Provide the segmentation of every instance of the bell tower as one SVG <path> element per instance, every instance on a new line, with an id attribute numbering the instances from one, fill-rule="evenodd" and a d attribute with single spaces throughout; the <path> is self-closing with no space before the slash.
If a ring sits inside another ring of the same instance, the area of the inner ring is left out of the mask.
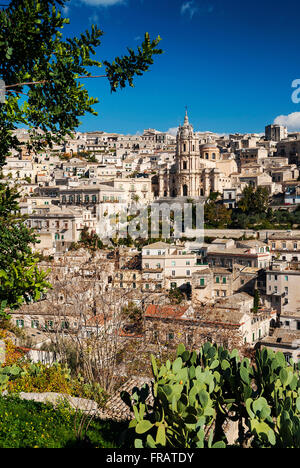
<path id="1" fill-rule="evenodd" d="M 176 179 L 175 184 L 176 186 L 175 191 L 177 196 L 192 197 L 199 196 L 196 181 L 196 173 L 199 163 L 199 143 L 193 131 L 193 127 L 189 122 L 187 108 L 186 111 L 183 125 L 179 127 L 177 135 L 176 158 Z"/>

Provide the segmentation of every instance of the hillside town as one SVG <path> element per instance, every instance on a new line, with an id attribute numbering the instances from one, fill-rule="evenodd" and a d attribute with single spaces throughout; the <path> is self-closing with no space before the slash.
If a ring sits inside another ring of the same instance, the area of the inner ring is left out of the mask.
<path id="1" fill-rule="evenodd" d="M 131 238 L 125 226 L 126 236 L 120 237 L 115 227 L 124 212 L 137 207 L 170 206 L 176 201 L 179 205 L 211 203 L 228 211 L 237 209 L 246 187 L 266 189 L 269 206 L 276 212 L 291 214 L 296 213 L 300 203 L 300 180 L 299 176 L 300 132 L 290 134 L 284 126 L 267 125 L 264 134 L 240 134 L 220 135 L 210 132 L 195 132 L 187 112 L 175 135 L 147 128 L 141 135 L 124 135 L 101 132 L 77 133 L 63 144 L 35 154 L 27 146 L 29 135 L 25 129 L 16 130 L 23 147 L 8 158 L 3 173 L 8 183 L 17 187 L 21 197 L 20 207 L 28 226 L 37 233 L 39 241 L 32 247 L 40 257 L 40 266 L 48 273 L 52 288 L 37 302 L 31 300 L 11 314 L 14 324 L 25 332 L 28 349 L 43 352 L 53 348 L 59 356 L 62 352 L 62 342 L 66 341 L 83 350 L 88 340 L 101 341 L 101 356 L 94 357 L 98 363 L 109 360 L 111 371 L 128 378 L 146 370 L 140 353 L 149 351 L 164 355 L 181 343 L 196 349 L 208 340 L 232 349 L 237 347 L 247 353 L 262 346 L 283 352 L 287 360 L 299 361 L 300 352 L 300 234 L 293 224 L 290 229 L 222 229 L 205 227 L 202 242 L 193 242 L 193 235 L 183 231 L 177 237 L 172 230 L 169 237 L 160 235 Z M 137 355 L 136 367 L 132 366 L 132 348 Z M 163 217 L 162 227 L 170 221 Z"/>

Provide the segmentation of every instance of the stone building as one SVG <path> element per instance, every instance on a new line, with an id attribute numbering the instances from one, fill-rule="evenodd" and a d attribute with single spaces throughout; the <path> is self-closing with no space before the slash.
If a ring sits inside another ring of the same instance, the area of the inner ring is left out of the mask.
<path id="1" fill-rule="evenodd" d="M 183 343 L 190 349 L 195 349 L 201 346 L 208 341 L 224 346 L 229 349 L 240 348 L 246 345 L 254 345 L 255 342 L 268 335 L 271 321 L 274 317 L 273 311 L 263 311 L 259 314 L 254 314 L 240 310 L 239 306 L 228 308 L 226 306 L 217 308 L 213 307 L 192 308 L 189 306 L 158 306 L 150 303 L 145 312 L 145 341 L 147 345 L 159 345 L 166 346 L 170 348 L 176 348 L 179 343 Z"/>
<path id="2" fill-rule="evenodd" d="M 176 142 L 176 147 L 175 164 L 170 168 L 166 167 L 161 169 L 158 176 L 159 180 L 159 197 L 180 197 L 197 198 L 207 196 L 213 191 L 217 191 L 230 185 L 230 181 L 228 171 L 228 167 L 232 167 L 232 162 L 228 162 L 228 153 L 226 156 L 226 164 L 224 165 L 225 175 L 222 171 L 222 165 L 218 168 L 218 164 L 222 159 L 222 155 L 218 146 L 209 136 L 207 143 L 204 144 L 198 133 L 194 132 L 193 127 L 189 122 L 187 111 L 186 113 L 184 123 L 178 130 Z"/>

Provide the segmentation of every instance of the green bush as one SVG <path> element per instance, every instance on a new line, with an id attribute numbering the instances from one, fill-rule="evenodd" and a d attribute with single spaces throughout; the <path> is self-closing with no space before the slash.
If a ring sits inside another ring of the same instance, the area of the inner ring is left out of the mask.
<path id="1" fill-rule="evenodd" d="M 73 396 L 95 400 L 99 406 L 103 406 L 108 396 L 98 383 L 88 383 L 79 375 L 72 377 L 69 367 L 56 363 L 50 366 L 39 363 L 35 364 L 26 362 L 18 365 L 14 364 L 10 366 L 5 366 L 0 369 L 0 391 L 6 390 L 10 394 L 18 394 L 21 392 L 32 393 L 30 392 L 38 393 L 51 392 L 67 394 Z"/>
<path id="2" fill-rule="evenodd" d="M 176 359 L 172 362 L 168 361 L 160 366 L 152 355 L 152 366 L 154 381 L 152 388 L 153 403 L 149 403 L 150 390 L 147 385 L 140 389 L 134 388 L 132 395 L 124 391 L 121 396 L 135 414 L 128 427 L 125 438 L 127 444 L 139 448 L 145 447 L 150 448 L 222 448 L 229 447 L 225 432 L 225 424 L 231 421 L 238 423 L 238 438 L 234 445 L 241 448 L 300 448 L 300 395 L 299 364 L 287 363 L 282 352 L 275 353 L 265 348 L 261 351 L 257 350 L 253 364 L 248 358 L 240 358 L 237 350 L 230 351 L 207 342 L 198 352 L 188 352 L 182 344 L 178 347 Z"/>

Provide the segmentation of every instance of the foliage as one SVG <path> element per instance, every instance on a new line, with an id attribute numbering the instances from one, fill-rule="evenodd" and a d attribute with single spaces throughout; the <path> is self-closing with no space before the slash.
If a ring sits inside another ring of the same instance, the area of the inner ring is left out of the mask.
<path id="1" fill-rule="evenodd" d="M 94 251 L 98 249 L 102 249 L 103 247 L 103 243 L 99 237 L 96 233 L 91 233 L 89 232 L 89 228 L 85 226 L 82 230 L 80 238 L 79 245 L 82 245 L 83 247 L 91 250 Z"/>
<path id="2" fill-rule="evenodd" d="M 10 366 L 19 362 L 23 358 L 24 354 L 12 341 L 7 330 L 8 329 L 2 329 L 1 327 L 0 332 L 0 340 L 3 340 L 5 345 L 5 361 L 0 368 L 0 389 L 1 387 L 1 367 Z"/>
<path id="3" fill-rule="evenodd" d="M 108 448 L 119 448 L 119 435 L 123 428 L 123 424 L 107 421 L 93 420 L 89 422 L 89 426 L 85 428 L 85 436 L 81 441 L 76 437 L 75 424 L 77 413 L 69 408 L 66 404 L 62 403 L 55 408 L 50 404 L 45 404 L 32 401 L 25 401 L 15 397 L 7 396 L 9 397 L 0 397 L 0 413 L 1 417 L 0 434 L 0 448 Z"/>
<path id="4" fill-rule="evenodd" d="M 93 58 L 103 33 L 95 24 L 90 29 L 76 37 L 63 39 L 63 30 L 69 21 L 61 12 L 66 0 L 12 0 L 7 8 L 0 11 L 0 75 L 8 87 L 6 95 L 5 105 L 0 106 L 0 124 L 1 132 L 0 165 L 4 165 L 6 156 L 12 148 L 19 149 L 20 143 L 12 131 L 19 123 L 30 129 L 31 138 L 28 148 L 38 150 L 46 146 L 52 147 L 53 142 L 60 143 L 67 135 L 71 136 L 80 124 L 79 117 L 87 113 L 97 115 L 93 107 L 99 100 L 89 96 L 87 91 L 79 81 L 80 77 L 91 76 L 90 68 L 97 69 L 105 66 L 105 74 L 110 84 L 112 91 L 116 91 L 118 87 L 123 88 L 128 84 L 133 87 L 133 78 L 148 70 L 153 61 L 153 56 L 163 52 L 157 48 L 160 38 L 151 41 L 149 35 L 145 34 L 145 40 L 136 52 L 128 48 L 128 55 L 121 58 L 117 57 L 112 63 L 106 61 L 102 63 Z"/>
<path id="5" fill-rule="evenodd" d="M 128 321 L 136 327 L 136 330 L 141 330 L 143 327 L 143 311 L 133 302 L 129 302 L 127 305 L 122 308 L 122 318 L 124 318 L 124 320 Z"/>
<path id="6" fill-rule="evenodd" d="M 36 242 L 36 237 L 32 230 L 28 229 L 24 223 L 25 219 L 19 212 L 18 200 L 19 196 L 16 190 L 0 183 L 0 290 L 0 303 L 8 308 L 17 308 L 24 302 L 28 302 L 31 300 L 38 300 L 43 292 L 50 286 L 46 279 L 47 273 L 39 269 L 37 265 L 39 260 L 38 256 L 32 253 L 30 245 Z"/>
<path id="7" fill-rule="evenodd" d="M 245 187 L 242 193 L 241 199 L 238 203 L 238 208 L 244 213 L 248 215 L 255 213 L 258 214 L 264 213 L 267 211 L 269 204 L 269 194 L 267 188 L 259 186 L 256 188 L 251 185 Z"/>
<path id="8" fill-rule="evenodd" d="M 209 200 L 205 203 L 204 210 L 204 219 L 206 224 L 214 228 L 222 228 L 228 225 L 231 221 L 231 217 L 232 211 L 227 209 L 223 204 L 217 202 L 213 199 Z"/>
<path id="9" fill-rule="evenodd" d="M 253 308 L 253 312 L 257 313 L 259 308 L 260 302 L 260 294 L 258 289 L 255 289 L 254 294 Z"/>
<path id="10" fill-rule="evenodd" d="M 106 66 L 106 71 L 110 84 L 112 93 L 116 91 L 118 87 L 125 88 L 127 84 L 133 88 L 133 79 L 135 75 L 141 76 L 143 72 L 148 71 L 149 67 L 153 64 L 153 55 L 159 55 L 163 52 L 161 49 L 157 49 L 157 46 L 161 40 L 159 36 L 155 39 L 151 41 L 149 34 L 146 33 L 142 45 L 138 47 L 138 51 L 136 54 L 133 50 L 128 48 L 129 55 L 115 58 L 115 60 L 111 63 L 104 61 L 104 65 Z"/>
<path id="11" fill-rule="evenodd" d="M 225 422 L 232 421 L 238 423 L 239 435 L 236 443 L 236 447 L 267 448 L 300 448 L 300 392 L 299 365 L 288 364 L 281 352 L 275 353 L 269 349 L 257 350 L 252 364 L 248 358 L 240 358 L 237 349 L 230 352 L 222 347 L 207 343 L 197 352 L 188 352 L 182 344 L 178 346 L 176 359 L 172 362 L 168 361 L 159 366 L 152 355 L 152 367 L 154 379 L 152 390 L 153 404 L 149 403 L 150 388 L 146 385 L 140 389 L 134 388 L 131 395 L 124 391 L 121 396 L 135 414 L 129 425 L 125 437 L 126 443 L 133 445 L 137 448 L 224 448 L 229 445 L 223 427 Z"/>
<path id="12" fill-rule="evenodd" d="M 11 318 L 11 316 L 12 315 L 8 314 L 7 307 L 7 301 L 3 300 L 2 300 L 0 304 L 0 323 L 1 327 L 5 327 L 4 326 Z"/>
<path id="13" fill-rule="evenodd" d="M 106 394 L 98 384 L 87 384 L 80 375 L 72 377 L 69 368 L 58 363 L 49 366 L 38 363 L 23 363 L 17 362 L 0 368 L 0 389 L 5 390 L 10 394 L 17 394 L 21 392 L 32 393 L 39 393 L 50 392 L 61 393 L 82 398 L 92 399 L 98 403 L 98 405 L 103 406 L 107 398 Z"/>
<path id="14" fill-rule="evenodd" d="M 175 288 L 171 288 L 168 294 L 168 298 L 169 298 L 172 304 L 180 304 L 185 299 L 185 295 L 183 293 L 178 287 L 173 287 Z"/>

